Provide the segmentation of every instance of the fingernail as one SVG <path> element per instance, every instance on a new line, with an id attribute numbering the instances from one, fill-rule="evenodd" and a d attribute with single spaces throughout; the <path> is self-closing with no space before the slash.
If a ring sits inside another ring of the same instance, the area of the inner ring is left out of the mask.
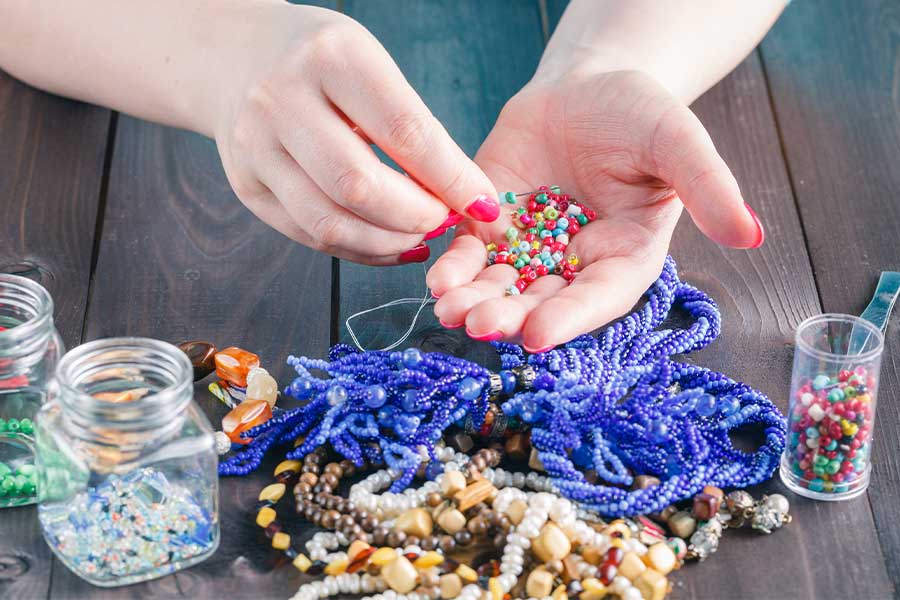
<path id="1" fill-rule="evenodd" d="M 487 341 L 485 342 L 500 340 L 503 336 L 502 332 L 498 331 L 489 332 L 482 334 L 476 334 L 472 332 L 466 327 L 466 332 L 469 337 L 477 341 Z"/>
<path id="2" fill-rule="evenodd" d="M 438 299 L 441 297 L 432 290 L 430 290 L 430 294 L 434 299 Z"/>
<path id="3" fill-rule="evenodd" d="M 400 254 L 399 259 L 400 263 L 424 262 L 430 257 L 430 249 L 424 243 L 415 247 Z"/>
<path id="4" fill-rule="evenodd" d="M 764 243 L 765 239 L 765 231 L 763 226 L 760 220 L 753 209 L 749 204 L 745 203 L 745 207 L 748 212 L 751 216 L 756 224 L 758 229 L 758 234 L 757 241 L 749 248 L 753 249 L 758 248 Z"/>
<path id="5" fill-rule="evenodd" d="M 449 329 L 455 329 L 459 328 L 463 326 L 463 323 L 455 324 L 451 324 L 447 323 L 442 320 L 439 319 L 439 322 L 444 328 Z"/>
<path id="6" fill-rule="evenodd" d="M 422 241 L 427 241 L 442 235 L 447 231 L 447 227 L 442 226 L 432 231 L 427 233 Z"/>
<path id="7" fill-rule="evenodd" d="M 443 226 L 448 228 L 459 224 L 463 220 L 463 216 L 459 214 L 454 211 L 450 211 L 450 213 L 445 221 L 442 225 Z"/>
<path id="8" fill-rule="evenodd" d="M 466 212 L 474 219 L 484 222 L 492 222 L 496 220 L 500 213 L 500 207 L 498 202 L 493 198 L 485 194 L 481 194 L 467 207 Z"/>
<path id="9" fill-rule="evenodd" d="M 528 353 L 533 354 L 539 354 L 544 353 L 554 348 L 554 345 L 548 345 L 544 347 L 536 349 L 529 348 L 527 345 L 523 347 Z"/>

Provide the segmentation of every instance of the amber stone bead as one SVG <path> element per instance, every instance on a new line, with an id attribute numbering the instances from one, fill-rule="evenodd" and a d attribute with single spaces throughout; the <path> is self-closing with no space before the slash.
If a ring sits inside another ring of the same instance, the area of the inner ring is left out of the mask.
<path id="1" fill-rule="evenodd" d="M 214 359 L 217 376 L 232 385 L 243 388 L 247 386 L 246 378 L 251 370 L 260 366 L 259 357 L 252 353 L 237 347 L 230 347 L 214 354 Z"/>
<path id="2" fill-rule="evenodd" d="M 703 521 L 710 520 L 718 511 L 721 500 L 714 495 L 705 493 L 699 493 L 694 498 L 692 511 L 694 518 Z"/>
<path id="3" fill-rule="evenodd" d="M 212 343 L 205 341 L 195 340 L 180 343 L 178 346 L 188 357 L 191 362 L 193 369 L 193 379 L 195 382 L 203 379 L 215 370 L 216 366 L 214 357 L 217 351 L 216 347 Z"/>
<path id="4" fill-rule="evenodd" d="M 275 404 L 278 396 L 278 385 L 276 381 L 265 369 L 259 368 L 255 368 L 250 371 L 247 378 L 246 400 L 265 400 L 273 408 Z"/>
<path id="5" fill-rule="evenodd" d="M 272 412 L 268 403 L 264 401 L 247 401 L 240 404 L 222 418 L 222 430 L 234 444 L 247 444 L 252 440 L 241 437 L 241 433 L 267 421 L 272 417 Z"/>

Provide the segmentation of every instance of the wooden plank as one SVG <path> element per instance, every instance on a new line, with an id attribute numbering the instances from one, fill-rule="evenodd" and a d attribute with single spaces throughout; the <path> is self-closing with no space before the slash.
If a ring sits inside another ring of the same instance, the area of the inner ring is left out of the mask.
<path id="1" fill-rule="evenodd" d="M 900 58 L 897 41 L 900 30 L 900 5 L 890 0 L 847 3 L 835 1 L 793 3 L 761 47 L 788 163 L 791 172 L 818 287 L 824 310 L 860 314 L 873 291 L 880 271 L 900 269 L 895 239 L 900 228 L 900 211 L 893 196 L 900 187 L 900 172 L 895 164 L 900 146 Z M 895 458 L 900 439 L 900 353 L 896 315 L 888 328 L 875 435 L 873 474 L 868 494 L 878 534 L 869 538 L 880 542 L 894 590 L 900 589 L 900 510 L 900 463 Z"/>
<path id="2" fill-rule="evenodd" d="M 465 152 L 472 157 L 486 136 L 507 99 L 524 85 L 532 74 L 543 45 L 543 34 L 537 1 L 490 2 L 443 0 L 438 2 L 347 0 L 344 11 L 365 25 L 385 46 L 411 84 Z M 422 297 L 425 290 L 423 267 L 419 265 L 375 269 L 341 261 L 340 267 L 340 340 L 349 343 L 343 320 L 353 313 L 402 297 Z M 430 309 L 425 309 L 412 338 L 406 344 L 487 360 L 494 354 L 488 344 L 476 344 L 460 330 L 447 331 L 440 326 Z M 407 329 L 416 307 L 409 305 L 385 310 L 353 323 L 363 345 L 370 348 L 382 347 L 398 338 Z M 445 249 L 450 239 L 446 236 L 431 242 L 432 256 L 428 265 Z"/>
<path id="3" fill-rule="evenodd" d="M 54 298 L 56 323 L 67 345 L 75 345 L 81 337 L 90 273 L 95 224 L 98 212 L 110 115 L 108 111 L 44 94 L 19 82 L 0 71 L 0 177 L 0 194 L 3 216 L 0 220 L 0 272 L 21 274 L 35 279 L 48 288 Z M 40 534 L 34 506 L 0 510 L 0 598 L 44 597 L 48 592 L 51 555 Z"/>

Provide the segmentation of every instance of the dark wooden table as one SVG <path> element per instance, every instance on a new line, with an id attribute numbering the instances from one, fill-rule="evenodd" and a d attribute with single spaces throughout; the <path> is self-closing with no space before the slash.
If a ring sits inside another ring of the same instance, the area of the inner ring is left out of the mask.
<path id="1" fill-rule="evenodd" d="M 290 353 L 323 356 L 331 342 L 347 339 L 343 321 L 351 313 L 397 297 L 419 294 L 424 285 L 420 266 L 376 270 L 333 260 L 290 242 L 256 220 L 230 192 L 212 141 L 35 91 L 0 73 L 0 271 L 30 274 L 49 288 L 55 298 L 57 324 L 69 347 L 104 336 L 139 335 L 174 341 L 197 338 L 254 349 L 283 383 L 290 375 L 282 360 Z M 794 328 L 805 318 L 820 311 L 861 312 L 882 269 L 899 269 L 900 204 L 892 197 L 900 188 L 900 4 L 896 0 L 794 2 L 758 50 L 694 106 L 767 228 L 768 240 L 758 252 L 725 250 L 704 239 L 686 218 L 679 228 L 672 249 L 684 277 L 712 293 L 723 309 L 723 336 L 695 360 L 753 384 L 785 408 Z M 889 598 L 900 588 L 900 368 L 896 318 L 889 329 L 878 414 L 874 475 L 867 495 L 841 504 L 816 503 L 791 496 L 794 523 L 769 537 L 729 533 L 716 556 L 674 574 L 674 598 Z M 370 28 L 388 48 L 414 86 L 466 151 L 474 154 L 504 103 L 529 78 L 565 2 L 554 0 L 452 0 L 432 1 L 346 0 L 336 5 Z M 33 506 L 0 511 L 0 598 L 286 598 L 303 580 L 291 565 L 277 562 L 253 521 L 252 506 L 269 473 L 221 482 L 223 541 L 217 553 L 202 565 L 156 581 L 116 590 L 100 590 L 82 582 L 52 557 L 39 534 Z M 456 332 L 443 331 L 428 312 L 411 343 L 484 358 L 490 352 Z M 406 306 L 360 323 L 363 337 L 373 345 L 394 338 L 407 326 L 412 310 Z M 197 398 L 216 425 L 225 410 L 199 386 Z M 785 490 L 777 480 L 755 492 Z"/>

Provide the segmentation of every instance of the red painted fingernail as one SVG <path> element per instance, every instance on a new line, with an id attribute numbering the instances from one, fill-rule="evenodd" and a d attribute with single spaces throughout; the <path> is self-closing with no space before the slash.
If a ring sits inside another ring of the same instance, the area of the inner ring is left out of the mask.
<path id="1" fill-rule="evenodd" d="M 463 220 L 463 216 L 459 214 L 454 211 L 450 211 L 450 213 L 445 221 L 442 225 L 443 226 L 448 228 L 459 224 Z"/>
<path id="2" fill-rule="evenodd" d="M 424 243 L 415 247 L 400 254 L 399 259 L 400 263 L 424 262 L 430 257 L 430 249 Z"/>
<path id="3" fill-rule="evenodd" d="M 544 353 L 554 348 L 554 345 L 548 345 L 544 347 L 537 349 L 530 349 L 527 345 L 523 347 L 528 353 L 533 354 L 539 354 Z"/>
<path id="4" fill-rule="evenodd" d="M 495 341 L 501 339 L 503 336 L 502 332 L 498 331 L 495 331 L 482 334 L 474 334 L 467 327 L 466 332 L 469 337 L 477 341 L 487 341 L 485 342 Z"/>
<path id="5" fill-rule="evenodd" d="M 496 220 L 500 213 L 500 207 L 497 200 L 485 194 L 481 194 L 467 207 L 466 212 L 474 219 L 484 222 L 492 222 Z"/>
<path id="6" fill-rule="evenodd" d="M 449 324 L 439 319 L 439 322 L 444 328 L 449 329 L 456 329 L 461 327 L 465 324 L 461 323 L 457 324 Z"/>
<path id="7" fill-rule="evenodd" d="M 760 220 L 751 206 L 745 203 L 745 207 L 748 212 L 751 216 L 756 224 L 758 229 L 758 237 L 756 242 L 750 248 L 754 249 L 761 247 L 765 240 L 765 231 L 763 226 Z"/>
<path id="8" fill-rule="evenodd" d="M 432 231 L 427 233 L 422 241 L 427 241 L 440 236 L 444 234 L 447 230 L 447 228 L 442 226 Z"/>

